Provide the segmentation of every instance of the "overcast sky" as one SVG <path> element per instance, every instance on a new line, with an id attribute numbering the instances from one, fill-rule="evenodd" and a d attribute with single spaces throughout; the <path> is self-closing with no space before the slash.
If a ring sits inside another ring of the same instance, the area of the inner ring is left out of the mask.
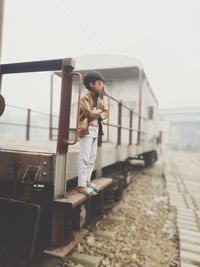
<path id="1" fill-rule="evenodd" d="M 140 59 L 152 88 L 158 98 L 160 108 L 192 106 L 200 106 L 200 74 L 200 0 L 125 0 L 121 1 L 111 0 L 12 0 L 6 0 L 5 8 L 2 62 L 12 62 L 80 56 L 88 54 L 115 54 L 131 56 Z"/>

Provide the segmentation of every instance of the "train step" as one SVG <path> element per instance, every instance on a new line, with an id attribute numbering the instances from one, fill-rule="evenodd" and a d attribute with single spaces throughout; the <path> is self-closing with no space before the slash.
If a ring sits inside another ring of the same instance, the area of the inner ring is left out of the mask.
<path id="1" fill-rule="evenodd" d="M 43 253 L 61 258 L 65 256 L 77 245 L 87 232 L 87 229 L 81 229 L 78 231 L 71 231 L 68 237 L 66 237 L 65 232 L 65 226 L 66 220 L 65 216 L 66 212 L 66 208 L 73 210 L 79 209 L 80 205 L 93 197 L 91 196 L 87 196 L 80 193 L 76 189 L 67 193 L 67 198 L 58 198 L 54 200 L 53 214 L 52 229 L 52 243 L 50 248 L 43 251 L 45 252 Z M 104 189 L 110 186 L 113 182 L 113 178 L 100 178 L 92 180 L 96 185 L 96 191 L 100 193 L 94 196 L 95 201 L 92 203 L 99 203 L 96 208 L 100 210 L 100 203 L 102 203 L 102 198 L 104 194 Z M 90 209 L 93 210 L 95 213 L 95 209 Z M 99 196 L 99 201 L 96 202 L 98 199 Z"/>
<path id="2" fill-rule="evenodd" d="M 76 188 L 75 190 L 68 192 L 67 193 L 67 197 L 65 198 L 58 198 L 53 201 L 57 204 L 60 204 L 67 205 L 73 208 L 79 205 L 85 201 L 92 196 L 87 196 L 78 192 Z M 112 184 L 113 180 L 112 178 L 101 178 L 92 180 L 96 185 L 96 191 L 99 192 L 106 188 L 107 187 Z"/>
<path id="3" fill-rule="evenodd" d="M 69 254 L 69 253 L 72 249 L 76 247 L 76 246 L 81 240 L 88 232 L 88 230 L 86 229 L 81 229 L 80 231 L 76 231 L 72 232 L 73 238 L 68 244 L 61 246 L 57 247 L 53 247 L 46 250 L 44 250 L 44 253 L 48 255 L 60 258 L 62 258 Z"/>

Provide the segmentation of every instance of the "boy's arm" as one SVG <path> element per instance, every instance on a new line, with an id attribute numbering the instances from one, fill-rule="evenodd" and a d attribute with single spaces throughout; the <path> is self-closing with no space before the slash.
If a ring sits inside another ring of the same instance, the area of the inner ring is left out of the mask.
<path id="1" fill-rule="evenodd" d="M 100 103 L 100 109 L 102 112 L 100 116 L 102 120 L 104 120 L 108 118 L 109 113 L 108 108 L 104 103 L 102 100 Z"/>
<path id="2" fill-rule="evenodd" d="M 91 108 L 87 98 L 82 97 L 84 98 L 81 99 L 80 106 L 82 110 L 82 111 L 86 117 L 87 117 L 89 121 L 100 118 L 101 114 L 103 113 L 101 109 L 94 110 L 92 109 Z"/>

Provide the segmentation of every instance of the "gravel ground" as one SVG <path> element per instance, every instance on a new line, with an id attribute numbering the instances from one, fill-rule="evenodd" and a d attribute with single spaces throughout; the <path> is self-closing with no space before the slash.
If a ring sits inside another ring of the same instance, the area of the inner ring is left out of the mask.
<path id="1" fill-rule="evenodd" d="M 145 169 L 139 173 L 133 174 L 131 185 L 124 191 L 124 195 L 121 201 L 117 203 L 113 209 L 103 216 L 102 220 L 98 221 L 90 233 L 85 237 L 74 251 L 83 254 L 92 255 L 101 257 L 101 262 L 100 267 L 140 267 L 171 267 L 180 266 L 179 261 L 179 252 L 177 234 L 175 222 L 175 218 L 176 214 L 172 207 L 170 207 L 167 193 L 165 189 L 165 182 L 162 173 L 162 163 L 156 163 L 154 167 Z M 73 266 L 80 267 L 84 265 L 74 264 L 66 258 L 55 266 L 57 267 L 64 267 Z M 102 231 L 110 234 L 110 238 L 103 237 Z"/>

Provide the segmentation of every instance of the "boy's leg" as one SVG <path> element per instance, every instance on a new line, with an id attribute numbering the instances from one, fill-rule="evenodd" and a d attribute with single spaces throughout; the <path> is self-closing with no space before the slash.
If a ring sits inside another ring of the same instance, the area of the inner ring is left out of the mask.
<path id="1" fill-rule="evenodd" d="M 98 138 L 93 138 L 93 143 L 92 141 L 90 155 L 87 168 L 87 174 L 86 178 L 87 182 L 89 182 L 91 178 L 92 173 L 94 168 L 97 152 L 97 148 Z"/>
<path id="2" fill-rule="evenodd" d="M 88 162 L 89 162 L 92 145 L 93 138 L 86 136 L 84 136 L 84 137 L 80 139 L 80 147 L 79 160 L 79 164 L 78 169 L 79 167 L 78 174 L 78 185 L 79 187 L 86 186 L 87 178 L 87 174 Z"/>

